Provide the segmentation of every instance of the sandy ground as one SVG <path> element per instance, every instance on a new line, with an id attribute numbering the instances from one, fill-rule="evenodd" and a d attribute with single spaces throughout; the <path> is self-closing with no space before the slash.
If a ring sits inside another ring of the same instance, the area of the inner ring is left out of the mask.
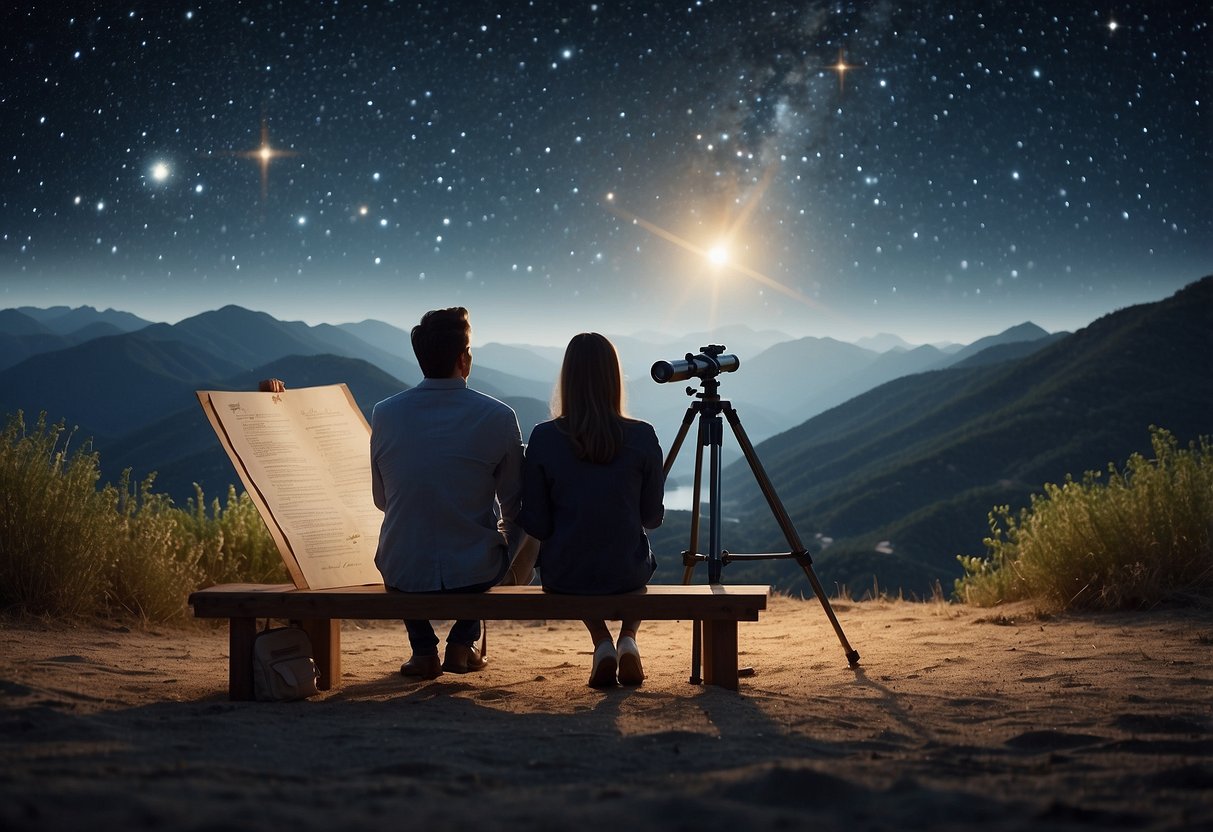
<path id="1" fill-rule="evenodd" d="M 600 691 L 588 688 L 589 639 L 577 622 L 490 623 L 488 668 L 482 673 L 409 683 L 396 672 L 407 653 L 402 627 L 389 622 L 344 622 L 343 688 L 297 703 L 233 703 L 226 700 L 226 628 L 91 626 L 66 628 L 12 621 L 0 625 L 0 826 L 4 829 L 458 829 L 953 829 L 1213 829 L 1213 610 L 1190 609 L 1038 619 L 1025 610 L 979 610 L 936 603 L 836 603 L 835 610 L 862 663 L 852 670 L 817 601 L 775 598 L 761 622 L 741 624 L 742 662 L 755 668 L 738 693 L 688 684 L 690 624 L 656 621 L 642 629 L 640 644 L 649 678 L 641 688 Z"/>

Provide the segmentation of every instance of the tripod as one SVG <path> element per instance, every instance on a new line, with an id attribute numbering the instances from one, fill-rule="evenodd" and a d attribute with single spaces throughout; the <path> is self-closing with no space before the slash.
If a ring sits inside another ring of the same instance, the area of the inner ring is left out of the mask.
<path id="1" fill-rule="evenodd" d="M 730 562 L 766 559 L 794 559 L 804 571 L 842 646 L 849 664 L 854 667 L 859 661 L 859 653 L 851 647 L 812 567 L 812 561 L 766 473 L 731 403 L 719 397 L 719 379 L 710 370 L 701 375 L 701 392 L 688 387 L 687 394 L 694 396 L 664 463 L 664 471 L 668 475 L 692 424 L 698 414 L 698 439 L 696 450 L 692 513 L 689 547 L 683 554 L 684 585 L 690 583 L 695 565 L 700 561 L 707 561 L 709 584 L 720 584 L 722 566 Z M 721 466 L 720 453 L 723 437 L 722 414 L 726 417 L 761 490 L 791 549 L 785 553 L 741 554 L 731 553 L 721 548 Z M 704 447 L 709 447 L 709 547 L 706 555 L 699 552 L 700 501 Z M 702 647 L 701 622 L 696 621 L 693 628 L 691 684 L 699 684 Z M 713 362 L 724 347 L 704 347 L 709 362 Z"/>

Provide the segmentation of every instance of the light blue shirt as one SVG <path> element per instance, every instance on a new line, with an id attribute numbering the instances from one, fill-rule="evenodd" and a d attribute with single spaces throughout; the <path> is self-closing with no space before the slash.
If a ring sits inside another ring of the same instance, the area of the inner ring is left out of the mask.
<path id="1" fill-rule="evenodd" d="M 375 562 L 387 586 L 403 591 L 434 591 L 482 584 L 497 579 L 508 565 L 507 530 L 513 535 L 513 521 L 519 510 L 523 448 L 516 414 L 507 404 L 468 388 L 464 379 L 426 379 L 414 387 L 378 403 L 372 412 L 371 455 L 372 489 L 375 504 L 385 512 Z"/>

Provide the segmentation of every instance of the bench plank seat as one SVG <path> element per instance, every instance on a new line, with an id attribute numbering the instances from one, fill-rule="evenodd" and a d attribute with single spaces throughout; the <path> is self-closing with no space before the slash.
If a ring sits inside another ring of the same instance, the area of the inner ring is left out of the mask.
<path id="1" fill-rule="evenodd" d="M 495 587 L 483 593 L 401 593 L 373 585 L 314 590 L 297 589 L 292 585 L 226 584 L 195 591 L 188 599 L 197 618 L 229 618 L 229 697 L 234 700 L 253 699 L 252 646 L 259 617 L 294 620 L 309 633 L 321 676 L 319 687 L 326 690 L 340 684 L 340 619 L 400 619 L 567 620 L 598 619 L 685 620 L 703 622 L 703 682 L 738 690 L 737 622 L 755 621 L 767 605 L 769 586 L 694 585 L 690 586 L 651 585 L 632 593 L 597 596 L 567 595 L 545 592 L 538 586 Z"/>

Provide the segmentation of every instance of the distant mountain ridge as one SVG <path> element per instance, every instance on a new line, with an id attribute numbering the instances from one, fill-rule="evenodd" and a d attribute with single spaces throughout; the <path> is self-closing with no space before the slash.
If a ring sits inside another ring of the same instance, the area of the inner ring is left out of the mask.
<path id="1" fill-rule="evenodd" d="M 178 341 L 161 341 L 138 332 L 108 336 L 60 350 L 36 355 L 0 372 L 0 412 L 10 413 L 20 409 L 31 415 L 44 410 L 53 418 L 65 417 L 96 438 L 99 444 L 150 424 L 187 401 L 199 384 L 217 382 L 240 371 L 240 366 Z"/>
<path id="2" fill-rule="evenodd" d="M 130 465 L 139 472 L 161 469 L 161 483 L 177 498 L 182 494 L 169 455 L 158 460 L 137 449 L 168 448 L 142 436 L 174 413 L 173 401 L 192 409 L 192 390 L 204 387 L 222 389 L 256 368 L 297 355 L 330 355 L 360 360 L 398 380 L 400 388 L 415 383 L 422 377 L 408 345 L 408 332 L 374 320 L 336 326 L 277 320 L 268 314 L 230 305 L 171 324 L 153 323 L 112 309 L 101 313 L 91 307 L 8 310 L 0 311 L 0 341 L 8 364 L 0 363 L 0 412 L 47 410 L 53 418 L 66 417 L 102 449 L 113 447 L 130 459 L 110 453 L 102 458 L 108 475 Z M 744 403 L 748 427 L 755 441 L 774 434 L 811 415 L 814 390 L 801 390 L 794 406 L 786 407 L 785 378 L 777 366 L 763 379 L 762 364 L 776 365 L 778 360 L 766 355 L 752 368 L 751 348 L 760 356 L 769 349 L 785 350 L 782 333 L 732 326 L 690 335 L 664 345 L 616 336 L 626 364 L 631 412 L 654 423 L 667 446 L 677 428 L 686 402 L 680 391 L 652 383 L 647 368 L 658 356 L 674 357 L 714 341 L 729 341 L 745 355 L 747 371 L 731 377 L 731 383 L 749 384 L 759 401 Z M 516 409 L 525 436 L 536 422 L 549 418 L 548 406 L 564 348 L 528 348 L 524 345 L 488 344 L 477 348 L 471 386 L 507 401 Z M 688 461 L 681 461 L 673 475 L 686 474 Z M 837 349 L 858 350 L 838 342 L 831 342 Z M 845 397 L 845 388 L 830 395 Z"/>
<path id="3" fill-rule="evenodd" d="M 229 484 L 239 484 L 238 478 L 191 389 L 189 397 L 156 422 L 99 447 L 103 474 L 111 482 L 126 468 L 131 468 L 133 479 L 140 480 L 154 472 L 156 489 L 169 494 L 180 503 L 193 494 L 193 483 L 198 483 L 208 497 L 220 496 Z M 291 380 L 289 386 L 306 387 L 346 383 L 368 422 L 375 403 L 406 388 L 403 383 L 364 361 L 331 355 L 285 356 L 251 370 L 246 370 L 200 389 L 237 390 L 254 390 L 261 379 L 272 377 Z"/>
<path id="4" fill-rule="evenodd" d="M 16 309 L 0 310 L 0 370 L 14 365 L 34 355 L 62 349 L 97 338 L 123 332 L 116 324 L 99 316 L 91 320 L 85 320 L 78 315 L 74 321 L 80 325 L 74 327 L 64 326 L 50 327 L 31 315 Z"/>
<path id="5" fill-rule="evenodd" d="M 0 333 L 16 337 L 58 335 L 41 323 L 34 317 L 15 309 L 0 310 Z"/>
<path id="6" fill-rule="evenodd" d="M 774 435 L 827 408 L 888 379 L 942 365 L 952 358 L 932 347 L 877 353 L 830 339 L 777 340 L 786 336 L 774 331 L 757 332 L 745 326 L 727 326 L 662 344 L 645 342 L 634 337 L 614 336 L 624 364 L 631 412 L 655 424 L 663 442 L 671 442 L 683 407 L 678 392 L 652 383 L 648 370 L 657 357 L 678 358 L 688 350 L 699 350 L 701 341 L 722 341 L 741 356 L 746 371 L 730 376 L 723 392 L 745 409 L 754 441 Z M 411 354 L 408 333 L 383 322 L 368 320 L 353 324 L 311 326 L 301 322 L 280 321 L 267 314 L 230 305 L 171 324 L 153 324 L 110 310 L 100 313 L 90 307 L 32 310 L 32 315 L 10 309 L 0 316 L 0 345 L 7 345 L 0 371 L 40 353 L 60 351 L 80 342 L 91 330 L 112 335 L 115 321 L 134 328 L 147 339 L 179 342 L 228 364 L 250 367 L 293 354 L 330 354 L 366 360 L 407 384 L 415 384 L 422 376 Z M 564 348 L 491 343 L 476 348 L 471 386 L 501 399 L 550 400 Z M 70 321 L 83 327 L 66 337 L 37 330 L 42 320 Z M 0 392 L 0 405 L 11 407 L 20 399 L 20 387 L 9 397 Z M 851 358 L 839 363 L 828 351 L 845 351 Z"/>
<path id="7" fill-rule="evenodd" d="M 1043 485 L 1146 449 L 1150 423 L 1167 427 L 1184 441 L 1212 429 L 1213 278 L 1204 278 L 1164 301 L 1120 310 L 1075 333 L 1049 333 L 1028 323 L 956 350 L 927 346 L 878 351 L 826 338 L 785 339 L 760 349 L 763 335 L 722 329 L 716 335 L 751 339 L 724 343 L 741 356 L 741 370 L 721 377 L 721 394 L 734 403 L 800 533 L 811 545 L 825 585 L 901 587 L 920 594 L 957 574 L 956 553 L 980 554 L 986 514 L 995 503 L 1020 504 Z M 219 496 L 236 477 L 194 398 L 197 389 L 250 389 L 262 376 L 277 375 L 293 386 L 347 382 L 363 410 L 420 378 L 404 331 L 380 322 L 312 326 L 229 305 L 179 322 L 114 332 L 131 320 L 88 311 L 70 320 L 81 325 L 63 335 L 50 330 L 40 315 L 0 310 L 0 340 L 31 352 L 0 370 L 0 414 L 22 409 L 30 420 L 42 409 L 93 437 L 108 480 L 129 466 L 137 478 L 157 470 L 157 487 L 181 502 L 201 483 L 208 497 Z M 544 418 L 563 349 L 490 343 L 474 349 L 472 385 L 513 405 L 524 433 Z M 649 366 L 716 340 L 701 333 L 677 344 L 619 336 L 632 412 L 654 424 L 666 449 L 689 402 L 681 385 L 658 385 L 648 377 Z M 778 532 L 727 429 L 725 487 L 728 546 L 737 552 L 783 548 Z M 804 589 L 803 574 L 783 560 L 729 565 L 725 580 L 768 582 L 795 591 Z M 666 580 L 682 580 L 679 553 L 686 544 L 685 514 L 675 511 L 652 537 Z M 693 434 L 674 473 L 682 482 L 695 451 Z"/>
<path id="8" fill-rule="evenodd" d="M 91 306 L 72 307 L 60 306 L 44 308 L 24 306 L 14 310 L 34 319 L 56 334 L 65 335 L 73 333 L 97 323 L 104 324 L 119 332 L 133 332 L 148 326 L 151 322 L 127 312 L 111 309 L 100 311 Z"/>
<path id="9" fill-rule="evenodd" d="M 966 346 L 951 355 L 952 363 L 959 363 L 988 349 L 999 346 L 1036 342 L 1049 336 L 1048 332 L 1030 321 L 1007 329 L 996 335 L 981 338 Z"/>
<path id="10" fill-rule="evenodd" d="M 193 494 L 193 482 L 201 483 L 211 495 L 238 481 L 197 403 L 195 389 L 253 389 L 260 378 L 276 375 L 293 387 L 346 382 L 367 416 L 374 403 L 409 386 L 422 376 L 416 362 L 366 343 L 346 328 L 280 321 L 265 313 L 228 306 L 171 324 L 157 323 L 75 344 L 74 335 L 54 335 L 37 317 L 15 310 L 0 311 L 0 345 L 6 339 L 32 353 L 0 369 L 0 414 L 24 411 L 28 420 L 45 410 L 52 420 L 63 418 L 100 451 L 103 473 L 112 481 L 128 466 L 138 479 L 156 470 L 158 487 L 180 502 Z M 528 433 L 533 424 L 546 418 L 550 383 L 534 382 L 480 365 L 471 386 L 511 402 Z M 79 333 L 112 330 L 115 325 L 87 312 L 71 316 Z M 387 340 L 397 331 L 385 325 L 369 328 Z M 58 308 L 50 318 L 63 321 L 69 315 Z"/>
<path id="11" fill-rule="evenodd" d="M 958 576 L 957 554 L 981 554 L 988 510 L 999 504 L 1022 505 L 1047 482 L 1057 482 L 1149 450 L 1149 426 L 1164 426 L 1184 442 L 1213 433 L 1213 277 L 1204 278 L 1164 301 L 1123 309 L 1029 354 L 994 363 L 969 361 L 949 368 L 903 377 L 875 388 L 756 446 L 782 500 L 800 529 L 835 541 L 815 557 L 823 580 L 866 589 L 876 579 L 881 586 L 928 594 L 934 581 Z M 724 472 L 730 515 L 744 518 L 750 550 L 775 550 L 784 545 L 747 468 L 738 462 Z M 803 575 L 772 562 L 751 568 L 735 567 L 734 581 L 761 580 L 803 589 Z"/>

